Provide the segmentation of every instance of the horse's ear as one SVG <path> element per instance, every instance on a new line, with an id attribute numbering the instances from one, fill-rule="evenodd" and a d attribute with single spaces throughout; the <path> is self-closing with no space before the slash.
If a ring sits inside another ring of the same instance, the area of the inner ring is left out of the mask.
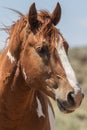
<path id="1" fill-rule="evenodd" d="M 61 7 L 59 3 L 58 2 L 54 10 L 51 15 L 52 22 L 54 25 L 58 25 L 56 24 L 60 21 L 61 15 Z"/>
<path id="2" fill-rule="evenodd" d="M 36 28 L 38 23 L 37 16 L 37 11 L 35 5 L 35 3 L 33 3 L 30 7 L 28 17 L 28 19 L 31 29 L 35 29 L 35 26 Z"/>

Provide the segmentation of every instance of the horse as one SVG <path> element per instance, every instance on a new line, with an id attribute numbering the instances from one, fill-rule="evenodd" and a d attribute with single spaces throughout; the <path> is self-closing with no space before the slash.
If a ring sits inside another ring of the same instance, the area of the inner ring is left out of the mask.
<path id="1" fill-rule="evenodd" d="M 0 56 L 0 130 L 54 130 L 55 124 L 55 116 L 53 108 L 51 103 L 50 98 L 54 100 L 57 104 L 61 112 L 66 113 L 70 113 L 76 110 L 80 105 L 84 96 L 83 92 L 78 82 L 73 69 L 72 68 L 68 59 L 68 50 L 69 46 L 67 42 L 60 32 L 56 27 L 60 20 L 61 16 L 61 7 L 58 2 L 52 13 L 44 10 L 38 11 L 37 10 L 34 2 L 30 7 L 28 14 L 27 15 L 17 12 L 20 14 L 20 18 L 8 28 L 9 36 L 9 42 L 7 47 L 5 48 Z"/>

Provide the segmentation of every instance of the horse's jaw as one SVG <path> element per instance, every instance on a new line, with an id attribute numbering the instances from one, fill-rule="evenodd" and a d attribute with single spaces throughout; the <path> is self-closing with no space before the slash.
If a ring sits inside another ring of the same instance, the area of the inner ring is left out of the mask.
<path id="1" fill-rule="evenodd" d="M 71 104 L 68 100 L 66 95 L 67 94 L 63 95 L 64 94 L 64 90 L 59 89 L 62 87 L 61 86 L 63 87 L 62 88 L 66 87 L 68 86 L 65 86 L 61 85 L 62 84 L 55 85 L 55 83 L 53 79 L 51 78 L 52 79 L 48 79 L 46 80 L 47 86 L 43 87 L 42 88 L 41 90 L 48 96 L 52 98 L 52 99 L 56 101 L 57 104 L 60 111 L 64 113 L 71 113 L 75 111 L 80 105 L 84 96 L 80 94 L 80 92 L 75 96 L 80 96 L 81 95 L 80 99 L 81 97 L 81 101 L 79 102 L 74 100 L 74 102 L 72 99 Z M 66 93 L 69 93 L 69 89 L 68 92 Z"/>

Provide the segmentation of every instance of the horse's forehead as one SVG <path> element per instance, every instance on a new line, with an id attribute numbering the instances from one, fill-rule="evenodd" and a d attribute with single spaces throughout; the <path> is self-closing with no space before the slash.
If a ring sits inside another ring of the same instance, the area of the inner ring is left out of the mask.
<path id="1" fill-rule="evenodd" d="M 41 45 L 44 41 L 45 43 L 46 38 L 45 40 L 45 36 L 44 38 L 43 35 L 41 35 L 35 34 L 37 35 L 33 35 L 33 37 L 32 37 L 36 46 L 39 45 Z"/>
<path id="2" fill-rule="evenodd" d="M 38 46 L 42 46 L 45 45 L 49 46 L 50 45 L 51 47 L 51 44 L 53 48 L 56 48 L 56 46 L 57 46 L 61 47 L 59 46 L 64 45 L 65 46 L 64 42 L 66 41 L 64 39 L 62 35 L 61 37 L 61 35 L 57 33 L 55 36 L 51 37 L 50 37 L 46 35 L 47 36 L 42 35 L 38 36 L 40 35 L 34 35 L 33 37 L 36 44 L 34 45 Z M 53 47 L 53 46 L 54 46 L 55 47 Z"/>

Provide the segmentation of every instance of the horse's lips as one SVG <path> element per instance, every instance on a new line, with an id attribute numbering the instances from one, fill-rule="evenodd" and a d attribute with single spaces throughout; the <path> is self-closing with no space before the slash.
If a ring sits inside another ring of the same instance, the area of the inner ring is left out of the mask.
<path id="1" fill-rule="evenodd" d="M 75 110 L 71 110 L 67 108 L 57 99 L 57 104 L 61 112 L 66 113 L 70 113 L 74 111 Z"/>

